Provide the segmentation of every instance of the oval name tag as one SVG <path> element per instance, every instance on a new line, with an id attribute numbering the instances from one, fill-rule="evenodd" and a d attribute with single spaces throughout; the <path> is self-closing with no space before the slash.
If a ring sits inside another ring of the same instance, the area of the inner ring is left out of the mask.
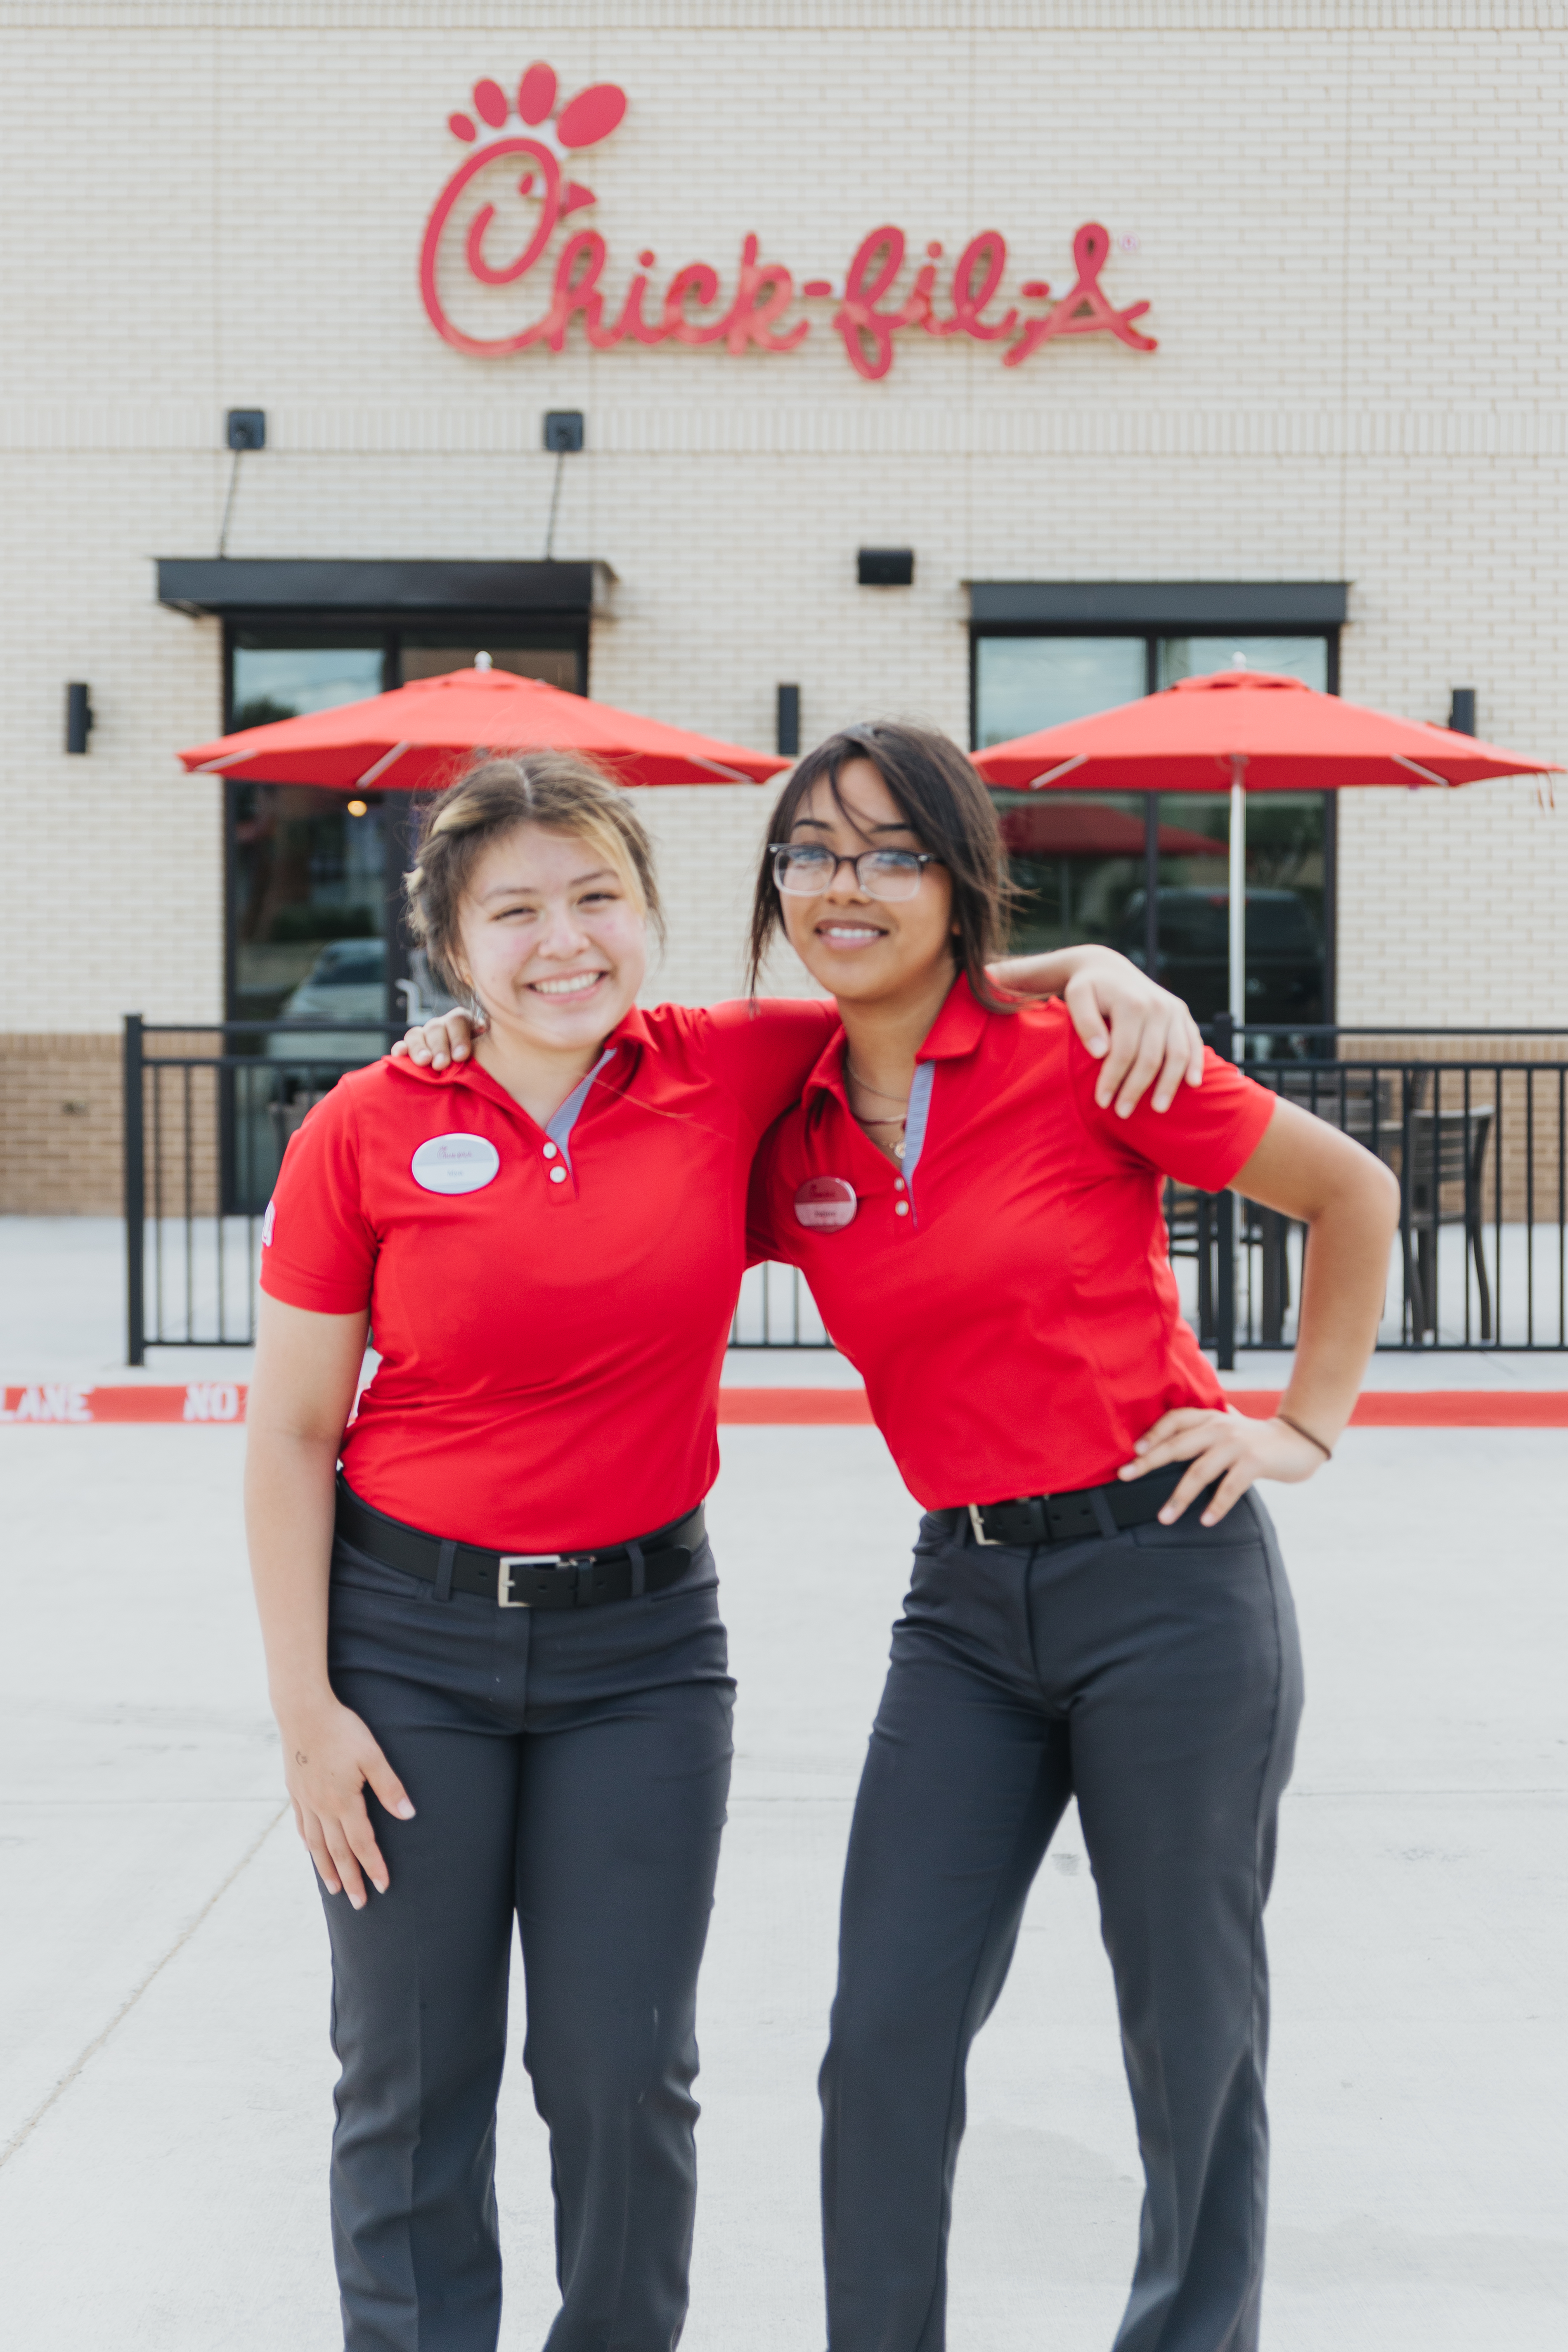
<path id="1" fill-rule="evenodd" d="M 812 1230 L 833 1231 L 847 1227 L 857 1214 L 858 1202 L 856 1192 L 848 1181 L 834 1176 L 819 1176 L 805 1181 L 795 1192 L 794 1205 L 797 1222 Z"/>
<path id="2" fill-rule="evenodd" d="M 428 1139 L 415 1151 L 410 1164 L 412 1176 L 422 1190 L 448 1196 L 473 1192 L 489 1184 L 500 1171 L 500 1160 L 495 1146 L 482 1136 L 450 1134 Z"/>

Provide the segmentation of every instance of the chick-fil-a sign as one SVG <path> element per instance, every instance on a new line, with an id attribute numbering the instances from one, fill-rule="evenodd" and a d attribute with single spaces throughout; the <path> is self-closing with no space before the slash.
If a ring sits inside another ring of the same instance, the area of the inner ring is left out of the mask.
<path id="1" fill-rule="evenodd" d="M 437 331 L 457 350 L 484 357 L 507 355 L 539 344 L 560 352 L 576 319 L 590 347 L 607 350 L 620 343 L 713 345 L 734 354 L 793 351 L 814 331 L 812 319 L 788 316 L 797 301 L 833 303 L 831 322 L 857 372 L 873 381 L 889 373 L 899 333 L 967 338 L 998 346 L 1002 365 L 1016 369 L 1053 339 L 1106 332 L 1141 352 L 1157 345 L 1131 323 L 1150 310 L 1147 300 L 1116 309 L 1099 282 L 1111 247 L 1107 231 L 1096 222 L 1080 226 L 1073 240 L 1074 278 L 1058 295 L 1045 278 L 1023 282 L 1016 303 L 996 308 L 1007 264 L 1007 244 L 999 230 L 979 232 L 947 267 L 941 243 L 930 242 L 906 291 L 900 291 L 909 249 L 903 230 L 883 224 L 861 238 L 839 289 L 826 278 L 796 281 L 784 263 L 761 260 L 757 236 L 743 236 L 736 278 L 726 301 L 719 270 L 700 260 L 679 267 L 655 293 L 656 254 L 645 248 L 617 302 L 602 283 L 609 254 L 599 231 L 580 226 L 559 246 L 547 309 L 513 332 L 486 337 L 465 331 L 447 307 L 455 272 L 485 288 L 521 287 L 545 257 L 559 224 L 597 201 L 592 190 L 569 175 L 576 156 L 611 135 L 626 113 L 626 93 L 613 84 L 595 84 L 562 103 L 553 69 L 537 62 L 525 70 L 513 99 L 495 80 L 480 79 L 472 89 L 473 113 L 455 112 L 447 127 L 470 151 L 450 176 L 429 215 L 421 254 L 420 280 L 426 310 Z M 504 251 L 494 202 L 482 201 L 481 175 L 501 194 L 500 179 L 511 180 L 528 231 L 519 249 Z"/>

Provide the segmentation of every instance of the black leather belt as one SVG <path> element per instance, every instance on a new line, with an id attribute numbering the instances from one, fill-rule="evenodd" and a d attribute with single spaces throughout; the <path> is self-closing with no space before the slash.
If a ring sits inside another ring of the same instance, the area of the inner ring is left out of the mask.
<path id="1" fill-rule="evenodd" d="M 361 1501 L 340 1475 L 337 1485 L 336 1528 L 348 1543 L 384 1565 L 451 1590 L 489 1600 L 503 1608 L 564 1609 L 591 1607 L 666 1589 L 680 1579 L 705 1538 L 704 1507 L 642 1538 L 608 1549 L 562 1553 L 504 1553 L 445 1540 L 393 1519 Z"/>
<path id="2" fill-rule="evenodd" d="M 956 1535 L 969 1531 L 976 1544 L 1020 1549 L 1114 1536 L 1122 1530 L 1153 1521 L 1186 1471 L 1186 1464 L 1178 1464 L 1130 1482 L 1115 1481 L 1053 1496 L 1038 1495 L 943 1512 Z M 1190 1508 L 1200 1510 L 1211 1488 Z"/>

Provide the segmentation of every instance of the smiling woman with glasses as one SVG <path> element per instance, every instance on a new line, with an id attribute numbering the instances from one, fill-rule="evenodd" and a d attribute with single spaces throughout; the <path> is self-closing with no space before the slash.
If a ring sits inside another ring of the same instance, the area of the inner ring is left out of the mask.
<path id="1" fill-rule="evenodd" d="M 775 811 L 752 913 L 753 976 L 779 930 L 837 1003 L 841 1026 L 755 1161 L 750 1248 L 803 1270 L 833 1341 L 863 1374 L 871 1412 L 925 1517 L 851 1825 L 841 1913 L 839 1976 L 821 2084 L 829 2352 L 942 2352 L 947 2238 L 970 2044 L 1003 1990 L 1032 1882 L 1068 1801 L 1077 1800 L 1114 1979 L 1148 2191 L 1121 2352 L 1252 2352 L 1258 2342 L 1267 2147 L 1262 2088 L 1268 1993 L 1260 1922 L 1302 1693 L 1290 1592 L 1256 1479 L 1304 1480 L 1323 1465 L 1347 1420 L 1381 1314 L 1398 1188 L 1373 1155 L 1209 1055 L 1201 1089 L 1182 1086 L 1167 1111 L 1110 1105 L 1060 1007 L 1001 997 L 989 964 L 1006 904 L 1005 853 L 994 810 L 967 759 L 936 733 L 883 723 L 845 730 L 800 761 Z M 1164 1176 L 1208 1191 L 1236 1188 L 1310 1227 L 1299 1339 L 1285 1405 L 1266 1422 L 1233 1415 L 1180 1310 L 1160 1205 Z"/>

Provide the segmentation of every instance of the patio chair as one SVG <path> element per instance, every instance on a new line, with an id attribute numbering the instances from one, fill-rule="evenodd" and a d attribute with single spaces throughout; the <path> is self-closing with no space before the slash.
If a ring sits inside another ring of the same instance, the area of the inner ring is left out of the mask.
<path id="1" fill-rule="evenodd" d="M 1415 1110 L 1407 1122 L 1408 1143 L 1401 1171 L 1402 1208 L 1401 1227 L 1406 1302 L 1415 1336 L 1436 1330 L 1437 1233 L 1444 1224 L 1464 1224 L 1467 1262 L 1473 1262 L 1479 1298 L 1481 1339 L 1490 1339 L 1492 1328 L 1491 1296 L 1482 1245 L 1482 1210 L 1484 1168 L 1495 1112 L 1490 1104 L 1464 1110 Z"/>

